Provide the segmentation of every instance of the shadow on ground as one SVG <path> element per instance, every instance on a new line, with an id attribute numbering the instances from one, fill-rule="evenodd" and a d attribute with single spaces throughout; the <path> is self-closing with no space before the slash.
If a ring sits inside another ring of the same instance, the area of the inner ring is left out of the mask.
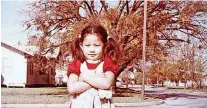
<path id="1" fill-rule="evenodd" d="M 153 93 L 148 93 L 146 90 L 146 95 L 147 97 L 151 97 L 160 99 L 165 100 L 167 98 L 171 98 L 175 97 L 175 99 L 179 98 L 183 98 L 181 97 L 191 99 L 203 98 L 207 98 L 207 96 L 193 95 L 188 94 L 184 93 L 159 93 L 153 92 L 155 93 L 151 92 Z"/>

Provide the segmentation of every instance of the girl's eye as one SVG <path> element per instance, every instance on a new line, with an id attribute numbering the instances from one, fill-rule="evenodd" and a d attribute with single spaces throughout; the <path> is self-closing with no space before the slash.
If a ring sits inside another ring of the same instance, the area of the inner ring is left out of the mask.
<path id="1" fill-rule="evenodd" d="M 98 44 L 94 45 L 97 46 L 101 46 Z"/>
<path id="2" fill-rule="evenodd" d="M 90 45 L 86 45 L 84 46 L 88 46 Z"/>

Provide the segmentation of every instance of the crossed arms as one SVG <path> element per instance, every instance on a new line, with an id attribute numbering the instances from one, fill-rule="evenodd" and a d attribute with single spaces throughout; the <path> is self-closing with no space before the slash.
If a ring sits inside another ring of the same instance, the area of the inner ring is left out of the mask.
<path id="1" fill-rule="evenodd" d="M 109 71 L 108 71 L 103 74 L 95 75 L 89 75 L 81 73 L 80 76 L 76 76 L 78 75 L 72 73 L 71 75 L 70 73 L 67 84 L 68 92 L 71 94 L 76 94 L 81 93 L 91 88 L 105 89 L 109 89 L 113 83 L 115 78 L 115 76 L 113 72 Z"/>

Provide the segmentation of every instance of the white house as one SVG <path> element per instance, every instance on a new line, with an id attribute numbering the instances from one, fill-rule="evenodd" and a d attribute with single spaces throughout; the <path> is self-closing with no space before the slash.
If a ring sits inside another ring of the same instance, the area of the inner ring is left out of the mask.
<path id="1" fill-rule="evenodd" d="M 35 70 L 34 64 L 35 66 L 36 64 L 34 63 L 39 61 L 35 61 L 35 62 L 30 60 L 31 58 L 35 58 L 36 56 L 31 55 L 18 49 L 11 46 L 5 43 L 1 42 L 1 60 L 2 64 L 1 68 L 1 76 L 2 80 L 1 84 L 3 84 L 7 86 L 7 87 L 12 86 L 21 86 L 23 87 L 32 85 L 55 84 L 55 66 L 52 66 L 48 68 L 43 72 L 42 70 L 40 71 Z M 50 61 L 54 59 L 48 59 L 45 57 L 41 57 L 46 60 L 44 61 Z"/>
<path id="2" fill-rule="evenodd" d="M 56 69 L 56 73 L 55 77 L 56 85 L 63 85 L 65 82 L 66 84 L 68 79 L 67 72 L 66 70 Z"/>

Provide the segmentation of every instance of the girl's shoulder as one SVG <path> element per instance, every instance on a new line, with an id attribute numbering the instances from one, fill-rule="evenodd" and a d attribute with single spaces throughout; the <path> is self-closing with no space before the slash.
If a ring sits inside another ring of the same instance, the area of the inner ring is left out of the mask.
<path id="1" fill-rule="evenodd" d="M 118 65 L 114 63 L 113 62 L 111 58 L 108 57 L 104 59 L 103 69 L 105 71 L 103 72 L 110 71 L 112 72 L 115 73 L 115 76 L 118 72 Z"/>
<path id="2" fill-rule="evenodd" d="M 68 65 L 68 69 L 67 73 L 68 77 L 71 73 L 73 73 L 79 76 L 80 75 L 80 71 L 81 61 L 79 60 L 75 60 L 73 61 Z"/>
<path id="3" fill-rule="evenodd" d="M 110 64 L 108 65 L 117 65 L 117 64 L 113 62 L 113 61 L 110 57 L 106 57 L 104 60 L 104 64 L 106 65 Z"/>

